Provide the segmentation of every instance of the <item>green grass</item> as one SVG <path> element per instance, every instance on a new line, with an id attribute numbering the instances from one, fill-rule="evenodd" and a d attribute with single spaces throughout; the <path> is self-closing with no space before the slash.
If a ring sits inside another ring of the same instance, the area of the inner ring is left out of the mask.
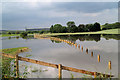
<path id="1" fill-rule="evenodd" d="M 1 37 L 5 37 L 16 36 L 20 36 L 20 34 L 3 34 L 1 35 L 0 36 Z M 34 35 L 32 34 L 27 34 L 30 35 Z"/>
<path id="2" fill-rule="evenodd" d="M 70 33 L 53 33 L 41 34 L 44 35 L 49 36 L 62 35 L 71 35 L 84 34 L 120 34 L 120 28 L 118 29 L 113 29 L 105 30 L 94 32 L 84 32 Z M 12 35 L 8 34 L 4 34 L 0 35 L 0 37 L 5 37 L 16 36 L 20 36 L 20 34 L 10 34 Z M 34 35 L 32 34 L 27 34 L 30 35 Z"/>
<path id="3" fill-rule="evenodd" d="M 1 51 L 4 53 L 15 55 L 17 53 L 19 53 L 17 52 L 21 49 L 28 48 L 26 47 L 19 47 L 15 48 L 9 48 L 0 50 Z"/>
<path id="4" fill-rule="evenodd" d="M 16 36 L 20 36 L 20 34 L 3 34 L 1 35 L 0 36 L 1 37 L 5 37 Z"/>
<path id="5" fill-rule="evenodd" d="M 54 33 L 42 34 L 43 35 L 49 36 L 62 35 L 71 35 L 84 34 L 120 34 L 119 30 L 120 32 L 120 28 L 118 29 L 113 29 L 100 31 L 94 32 L 83 32 L 71 33 Z"/>
<path id="6" fill-rule="evenodd" d="M 0 67 L 2 70 L 2 78 L 11 78 L 11 75 L 14 75 L 15 71 L 11 71 L 11 67 L 15 66 L 13 65 L 11 65 L 11 61 L 15 59 L 14 58 L 10 58 L 2 56 L 2 60 L 0 60 L 0 64 L 1 62 Z M 0 49 L 0 53 L 1 52 L 14 55 L 18 53 L 20 53 L 20 51 L 18 50 L 22 49 L 22 50 L 26 48 L 29 49 L 26 47 L 19 47 L 15 48 L 10 48 L 4 49 Z M 22 51 L 25 52 L 25 51 L 26 50 Z"/>

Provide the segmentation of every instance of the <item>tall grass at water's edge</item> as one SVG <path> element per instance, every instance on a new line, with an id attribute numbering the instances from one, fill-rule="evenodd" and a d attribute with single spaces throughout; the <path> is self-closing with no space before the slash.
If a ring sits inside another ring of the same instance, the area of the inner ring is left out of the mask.
<path id="1" fill-rule="evenodd" d="M 11 62 L 12 60 L 15 64 L 14 58 L 10 58 L 2 56 L 2 60 L 0 60 L 1 64 L 0 64 L 2 71 L 2 78 L 10 78 L 14 76 L 15 74 L 15 68 L 12 72 L 11 70 L 11 67 L 14 67 L 14 64 L 11 64 Z M 19 54 L 17 53 L 22 53 L 20 51 L 24 52 L 28 50 L 28 48 L 26 47 L 20 47 L 16 48 L 1 49 L 3 50 L 0 49 L 0 52 L 9 54 L 14 55 Z"/>

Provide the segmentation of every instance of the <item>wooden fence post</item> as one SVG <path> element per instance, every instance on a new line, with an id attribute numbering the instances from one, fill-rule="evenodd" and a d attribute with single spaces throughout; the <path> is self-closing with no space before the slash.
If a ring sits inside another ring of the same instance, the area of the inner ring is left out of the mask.
<path id="1" fill-rule="evenodd" d="M 80 48 L 80 43 L 78 46 L 79 50 Z"/>
<path id="2" fill-rule="evenodd" d="M 111 70 L 111 61 L 109 61 L 108 64 L 109 70 Z"/>
<path id="3" fill-rule="evenodd" d="M 59 76 L 59 80 L 62 78 L 62 65 L 60 63 L 58 66 Z"/>
<path id="4" fill-rule="evenodd" d="M 75 44 L 75 48 L 77 48 L 77 44 Z"/>
<path id="5" fill-rule="evenodd" d="M 62 66 L 60 63 L 59 65 L 45 62 L 41 61 L 39 61 L 31 59 L 18 56 L 19 55 L 14 56 L 9 54 L 1 53 L 0 54 L 2 54 L 2 56 L 9 57 L 10 58 L 14 58 L 16 62 L 16 64 L 14 61 L 15 66 L 14 66 L 16 69 L 16 75 L 14 76 L 19 77 L 19 73 L 18 75 L 19 71 L 18 73 L 19 69 L 18 66 L 19 68 L 18 64 L 18 60 L 24 61 L 33 63 L 45 66 L 54 67 L 52 68 L 57 68 L 59 72 L 59 78 L 61 78 L 60 80 L 62 79 L 62 73 L 62 69 L 65 70 L 76 72 L 86 74 L 93 75 L 95 77 L 101 75 L 109 77 L 114 77 L 114 75 L 105 74 L 99 73 L 95 72 L 97 73 L 89 71 L 80 69 L 72 68 L 73 67 Z M 111 66 L 111 61 L 109 61 L 109 62 Z M 19 58 L 20 59 L 18 59 L 18 58 Z"/>
<path id="6" fill-rule="evenodd" d="M 91 57 L 93 57 L 93 52 L 91 52 Z"/>
<path id="7" fill-rule="evenodd" d="M 81 46 L 81 49 L 83 53 L 83 46 Z"/>
<path id="8" fill-rule="evenodd" d="M 94 72 L 94 78 L 98 77 L 97 76 L 97 72 Z"/>
<path id="9" fill-rule="evenodd" d="M 17 75 L 15 75 L 17 79 L 19 76 L 19 66 L 18 59 L 18 55 L 19 54 L 15 55 L 15 68 L 16 72 L 14 73 Z"/>
<path id="10" fill-rule="evenodd" d="M 88 55 L 88 48 L 86 48 L 86 52 Z"/>
<path id="11" fill-rule="evenodd" d="M 100 62 L 100 55 L 98 55 L 98 62 Z"/>

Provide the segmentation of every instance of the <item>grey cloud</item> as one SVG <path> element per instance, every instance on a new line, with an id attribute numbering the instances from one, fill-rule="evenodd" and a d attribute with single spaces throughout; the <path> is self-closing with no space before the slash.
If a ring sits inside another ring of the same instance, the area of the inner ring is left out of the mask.
<path id="1" fill-rule="evenodd" d="M 118 8 L 118 3 L 116 2 L 68 2 L 64 3 L 56 3 L 55 6 L 60 9 L 63 10 L 70 10 L 79 12 L 83 12 L 88 13 L 97 12 L 107 9 Z"/>
<path id="2" fill-rule="evenodd" d="M 108 10 L 106 9 L 111 10 L 116 8 L 117 10 L 117 2 L 85 2 L 86 3 L 81 2 L 75 3 L 77 2 L 58 2 L 54 2 L 50 4 L 40 3 L 33 3 L 32 5 L 28 3 L 22 2 L 17 3 L 17 2 L 12 3 L 12 2 L 10 3 L 3 3 L 3 7 L 2 22 L 3 29 L 24 29 L 26 27 L 30 28 L 39 27 L 50 27 L 52 24 L 59 23 L 63 25 L 66 25 L 66 22 L 71 20 L 75 21 L 77 25 L 80 23 L 88 23 L 97 21 L 101 21 L 101 23 L 105 23 L 102 21 L 108 20 L 107 17 L 105 17 L 103 11 Z M 116 17 L 112 16 L 114 14 L 112 13 L 108 13 L 105 15 L 109 14 L 110 17 L 111 15 L 113 19 L 111 20 L 116 20 Z M 99 20 L 93 18 L 95 18 L 94 16 L 104 17 L 104 20 L 100 18 L 98 18 Z M 92 16 L 85 16 L 85 14 L 88 15 L 94 15 Z M 100 16 L 98 15 L 99 13 L 100 15 Z M 92 18 L 92 22 L 91 20 Z M 111 21 L 110 19 L 109 21 Z"/>

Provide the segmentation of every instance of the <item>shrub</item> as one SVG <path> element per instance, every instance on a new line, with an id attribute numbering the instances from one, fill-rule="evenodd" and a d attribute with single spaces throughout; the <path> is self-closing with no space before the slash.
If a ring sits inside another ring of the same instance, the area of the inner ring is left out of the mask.
<path id="1" fill-rule="evenodd" d="M 7 34 L 11 34 L 11 32 L 7 32 Z"/>
<path id="2" fill-rule="evenodd" d="M 20 32 L 18 31 L 14 32 L 17 34 L 20 34 Z"/>
<path id="3" fill-rule="evenodd" d="M 24 32 L 19 35 L 23 38 L 27 37 L 28 32 L 27 34 L 27 32 Z"/>

